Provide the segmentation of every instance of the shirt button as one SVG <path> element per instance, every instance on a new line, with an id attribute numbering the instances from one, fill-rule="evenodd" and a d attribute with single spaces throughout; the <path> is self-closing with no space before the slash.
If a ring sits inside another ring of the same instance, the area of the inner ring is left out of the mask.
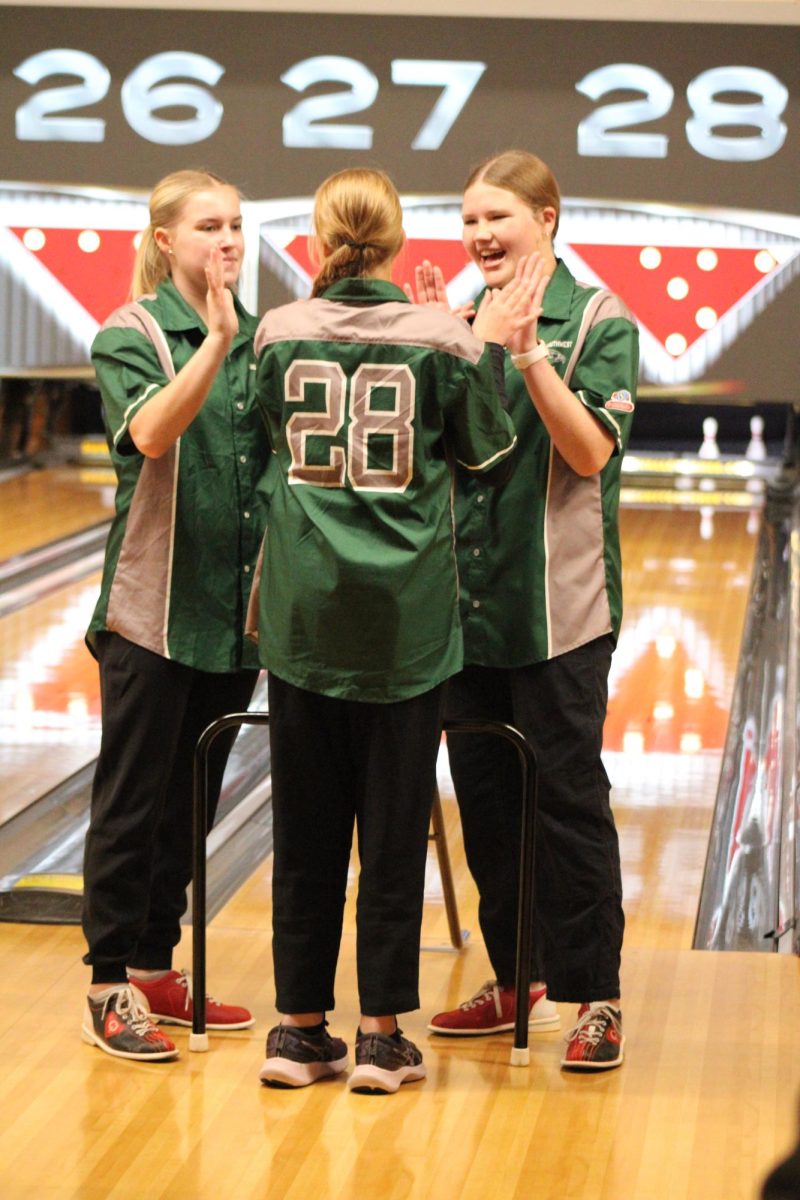
<path id="1" fill-rule="evenodd" d="M 249 564 L 245 564 L 244 567 L 244 571 L 245 573 L 249 573 L 251 568 L 250 568 Z"/>
<path id="2" fill-rule="evenodd" d="M 240 463 L 244 464 L 248 461 L 246 455 L 240 455 L 239 458 Z"/>
<path id="3" fill-rule="evenodd" d="M 479 609 L 481 606 L 481 602 L 478 600 L 474 600 L 470 603 L 472 603 L 472 608 L 475 609 Z"/>
<path id="4" fill-rule="evenodd" d="M 244 403 L 242 402 L 237 402 L 236 406 L 239 411 L 242 411 L 244 408 Z"/>
<path id="5" fill-rule="evenodd" d="M 481 552 L 480 548 L 474 548 L 472 552 L 474 557 L 480 557 L 481 553 Z"/>
<path id="6" fill-rule="evenodd" d="M 477 503 L 481 504 L 484 502 L 485 498 L 484 494 L 480 494 L 476 497 Z"/>
<path id="7" fill-rule="evenodd" d="M 244 511 L 243 516 L 245 520 L 249 520 L 251 515 L 249 511 Z"/>

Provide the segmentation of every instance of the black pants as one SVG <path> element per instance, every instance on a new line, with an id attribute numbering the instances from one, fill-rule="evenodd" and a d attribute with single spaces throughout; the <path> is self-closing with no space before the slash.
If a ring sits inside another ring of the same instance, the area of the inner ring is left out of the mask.
<path id="1" fill-rule="evenodd" d="M 180 919 L 187 907 L 186 889 L 191 879 L 193 754 L 199 734 L 218 716 L 247 709 L 258 677 L 256 670 L 228 674 L 206 673 L 168 660 L 113 634 L 103 634 L 97 640 L 101 688 L 102 736 L 93 787 L 90 824 L 85 844 L 83 927 L 89 950 L 83 960 L 92 965 L 94 982 L 124 982 L 129 964 L 145 969 L 170 969 L 173 949 L 180 939 Z M 213 822 L 225 767 L 236 734 L 235 728 L 218 736 L 209 750 L 209 829 Z"/>
<path id="2" fill-rule="evenodd" d="M 447 718 L 484 717 L 508 722 L 527 737 L 537 756 L 539 812 L 537 828 L 533 978 L 545 978 L 551 998 L 565 1003 L 617 997 L 624 923 L 618 839 L 609 800 L 610 785 L 600 757 L 612 644 L 607 636 L 548 661 L 518 669 L 467 667 L 449 682 Z M 521 822 L 521 777 L 517 751 L 503 739 L 487 735 L 459 735 L 448 738 L 448 752 L 461 815 L 467 861 L 479 891 L 479 922 L 497 980 L 506 985 L 514 982 Z"/>
<path id="3" fill-rule="evenodd" d="M 800 1131 L 798 1137 L 792 1149 L 786 1157 L 781 1159 L 770 1172 L 763 1184 L 761 1194 L 762 1200 L 797 1200 L 800 1195 Z"/>
<path id="4" fill-rule="evenodd" d="M 334 988 L 354 824 L 357 830 L 360 865 L 357 905 L 357 969 L 360 1010 L 364 1015 L 378 1016 L 418 1009 L 419 946 L 429 826 L 443 716 L 443 686 L 406 701 L 382 704 L 341 700 L 302 690 L 270 675 L 269 694 L 274 833 L 273 907 L 273 951 L 278 1009 L 280 1013 L 322 1012 L 334 1009 Z"/>

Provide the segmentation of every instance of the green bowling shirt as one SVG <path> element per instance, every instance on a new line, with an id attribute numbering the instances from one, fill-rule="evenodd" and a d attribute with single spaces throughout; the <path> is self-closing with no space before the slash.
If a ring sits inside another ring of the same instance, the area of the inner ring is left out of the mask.
<path id="1" fill-rule="evenodd" d="M 254 400 L 255 364 L 253 346 L 256 320 L 236 302 L 240 329 L 198 415 L 166 455 L 152 460 L 138 452 L 129 435 L 130 419 L 186 364 L 206 336 L 206 326 L 169 280 L 148 296 L 111 314 L 93 342 L 92 357 L 102 398 L 107 440 L 117 478 L 116 511 L 108 539 L 100 596 L 86 637 L 91 649 L 94 632 L 109 629 L 164 657 L 212 673 L 258 666 L 256 650 L 244 636 L 244 617 L 266 515 L 266 499 L 260 488 L 269 457 L 261 418 Z"/>
<path id="2" fill-rule="evenodd" d="M 586 479 L 575 474 L 554 448 L 527 391 L 524 380 L 506 355 L 506 390 L 519 441 L 515 474 L 503 489 L 490 490 L 463 471 L 458 471 L 456 505 L 457 539 L 466 663 L 504 668 L 517 667 L 549 659 L 604 634 L 618 635 L 622 612 L 621 563 L 617 520 L 622 456 L 629 438 L 638 378 L 638 332 L 633 316 L 612 293 L 578 283 L 560 259 L 544 297 L 544 310 L 538 324 L 539 337 L 549 345 L 551 362 L 589 411 L 615 435 L 615 451 L 602 471 Z"/>
<path id="3" fill-rule="evenodd" d="M 401 290 L 388 282 L 360 279 L 339 280 L 320 297 L 289 304 L 266 314 L 256 334 L 257 393 L 280 469 L 275 480 L 260 583 L 258 640 L 262 664 L 289 684 L 335 698 L 389 703 L 424 693 L 460 669 L 462 663 L 450 459 L 459 461 L 464 474 L 482 476 L 513 452 L 514 428 L 497 395 L 491 348 L 476 339 L 465 323 L 445 312 L 410 304 Z"/>

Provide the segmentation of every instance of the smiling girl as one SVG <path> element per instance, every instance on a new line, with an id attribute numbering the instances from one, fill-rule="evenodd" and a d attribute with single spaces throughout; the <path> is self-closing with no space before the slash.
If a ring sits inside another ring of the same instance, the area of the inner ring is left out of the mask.
<path id="1" fill-rule="evenodd" d="M 550 169 L 534 155 L 514 149 L 484 161 L 468 176 L 462 206 L 464 244 L 489 289 L 501 288 L 514 276 L 522 257 L 540 261 L 549 280 L 540 314 L 506 343 L 505 385 L 518 438 L 518 467 L 506 488 L 490 492 L 459 473 L 456 512 L 466 668 L 450 682 L 447 711 L 449 718 L 491 718 L 509 722 L 525 734 L 537 754 L 539 788 L 536 878 L 536 960 L 531 988 L 530 1026 L 546 1030 L 559 1022 L 551 1000 L 577 1003 L 580 1009 L 561 1061 L 566 1069 L 595 1070 L 617 1067 L 623 1059 L 619 972 L 624 923 L 618 842 L 601 753 L 609 668 L 621 621 L 621 570 L 617 518 L 621 460 L 630 432 L 638 369 L 638 334 L 633 318 L 617 296 L 577 282 L 554 249 L 560 214 L 560 192 Z M 448 746 L 469 865 L 480 891 L 480 924 L 496 977 L 458 1009 L 436 1015 L 428 1028 L 441 1035 L 480 1035 L 513 1029 L 521 784 L 515 751 L 494 737 L 453 738 Z M 419 298 L 442 304 L 443 279 L 429 269 L 416 277 Z"/>

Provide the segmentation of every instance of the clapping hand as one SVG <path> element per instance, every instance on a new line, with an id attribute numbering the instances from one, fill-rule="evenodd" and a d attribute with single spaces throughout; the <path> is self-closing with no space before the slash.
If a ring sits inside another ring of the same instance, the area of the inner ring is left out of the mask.
<path id="1" fill-rule="evenodd" d="M 434 265 L 426 259 L 422 264 L 415 268 L 415 280 L 416 296 L 410 284 L 404 284 L 404 290 L 407 298 L 413 303 L 435 307 L 465 320 L 474 314 L 474 306 L 472 302 L 452 308 L 447 296 L 443 272 L 440 267 Z"/>
<path id="2" fill-rule="evenodd" d="M 498 342 L 516 353 L 535 345 L 537 337 L 537 323 L 542 311 L 544 293 L 551 277 L 545 273 L 545 263 L 539 252 L 520 258 L 513 279 L 501 288 L 486 290 L 473 325 L 473 330 L 480 340 Z"/>

